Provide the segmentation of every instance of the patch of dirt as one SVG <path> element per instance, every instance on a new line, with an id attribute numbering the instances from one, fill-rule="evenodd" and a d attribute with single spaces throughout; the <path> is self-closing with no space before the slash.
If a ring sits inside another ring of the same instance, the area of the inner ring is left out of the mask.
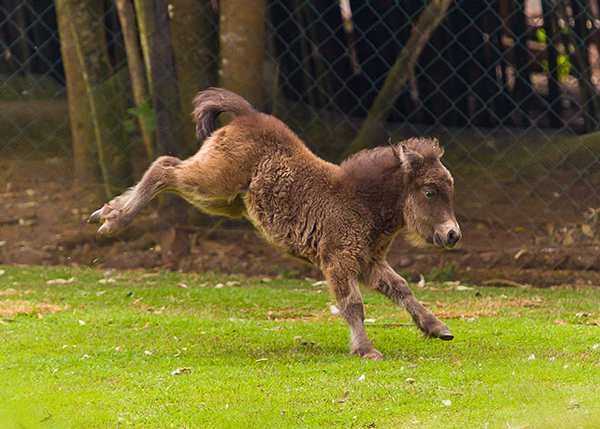
<path id="1" fill-rule="evenodd" d="M 434 313 L 439 317 L 443 319 L 474 319 L 482 317 L 490 317 L 497 316 L 500 310 L 508 308 L 535 308 L 543 305 L 543 299 L 540 297 L 506 299 L 486 297 L 474 300 L 465 300 L 449 303 L 440 301 L 436 301 L 434 305 Z"/>
<path id="2" fill-rule="evenodd" d="M 287 308 L 288 309 L 269 310 L 266 315 L 268 320 L 281 321 L 298 321 L 309 320 L 313 319 L 318 316 L 316 314 L 299 312 L 297 309 Z"/>
<path id="3" fill-rule="evenodd" d="M 18 290 L 13 288 L 10 288 L 6 289 L 0 290 L 0 297 L 15 296 L 19 296 L 30 293 L 30 290 Z"/>
<path id="4" fill-rule="evenodd" d="M 11 319 L 19 315 L 36 315 L 40 317 L 46 314 L 55 313 L 63 310 L 64 308 L 60 306 L 48 303 L 33 303 L 28 301 L 18 300 L 0 300 L 0 318 Z"/>

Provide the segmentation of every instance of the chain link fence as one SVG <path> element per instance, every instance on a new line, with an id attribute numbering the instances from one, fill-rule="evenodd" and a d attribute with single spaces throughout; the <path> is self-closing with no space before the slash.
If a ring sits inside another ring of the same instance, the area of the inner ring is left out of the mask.
<path id="1" fill-rule="evenodd" d="M 482 2 L 455 1 L 427 43 L 407 84 L 401 90 L 373 146 L 413 136 L 437 136 L 446 150 L 445 161 L 456 178 L 457 213 L 464 230 L 464 245 L 447 257 L 461 265 L 488 268 L 507 266 L 522 268 L 600 270 L 600 17 L 598 0 L 499 0 Z M 265 94 L 263 107 L 286 122 L 321 156 L 336 161 L 355 137 L 392 67 L 411 35 L 416 20 L 429 2 L 380 0 L 361 1 L 269 0 L 266 4 L 262 87 Z M 69 122 L 67 88 L 56 8 L 53 1 L 1 0 L 0 5 L 0 160 L 2 167 L 0 187 L 5 199 L 0 202 L 0 235 L 22 234 L 28 218 L 23 216 L 28 202 L 19 200 L 18 189 L 66 194 L 59 202 L 77 210 L 78 199 L 68 190 L 73 178 L 72 159 L 78 155 L 72 143 L 73 124 Z M 113 2 L 106 1 L 94 19 L 104 29 L 102 38 L 125 108 L 118 120 L 128 134 L 126 142 L 136 161 L 131 179 L 139 176 L 146 164 L 138 123 L 156 118 L 136 104 L 131 89 L 123 27 Z M 212 77 L 188 86 L 181 74 L 176 74 L 180 91 L 196 86 L 219 85 L 224 64 L 219 51 L 219 32 L 223 30 L 223 8 L 214 2 L 199 0 L 210 19 L 194 41 L 187 41 L 172 28 L 175 68 L 195 53 L 193 46 L 215 46 L 199 58 L 199 70 L 212 70 Z M 189 93 L 180 97 L 181 135 L 188 141 Z M 398 249 L 397 264 L 408 266 L 420 259 Z M 171 19 L 178 16 L 178 2 L 168 5 Z M 4 260 L 12 261 L 4 245 Z M 177 52 L 185 42 L 186 55 Z M 42 209 L 31 206 L 30 214 Z"/>

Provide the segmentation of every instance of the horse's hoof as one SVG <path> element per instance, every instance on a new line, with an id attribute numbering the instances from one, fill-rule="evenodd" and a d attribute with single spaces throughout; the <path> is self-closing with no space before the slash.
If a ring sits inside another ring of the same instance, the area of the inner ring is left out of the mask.
<path id="1" fill-rule="evenodd" d="M 436 323 L 432 323 L 423 330 L 425 336 L 431 338 L 438 338 L 445 341 L 450 341 L 455 337 L 451 332 L 448 327 L 441 322 L 437 321 Z"/>
<path id="2" fill-rule="evenodd" d="M 103 208 L 100 208 L 92 213 L 88 218 L 87 221 L 89 223 L 99 223 L 101 219 L 101 213 Z"/>
<path id="3" fill-rule="evenodd" d="M 435 336 L 440 339 L 445 341 L 449 341 L 453 339 L 454 337 L 454 336 L 448 329 L 444 329 Z"/>
<path id="4" fill-rule="evenodd" d="M 370 351 L 360 355 L 362 359 L 373 360 L 383 360 L 383 354 L 378 351 L 374 349 Z"/>

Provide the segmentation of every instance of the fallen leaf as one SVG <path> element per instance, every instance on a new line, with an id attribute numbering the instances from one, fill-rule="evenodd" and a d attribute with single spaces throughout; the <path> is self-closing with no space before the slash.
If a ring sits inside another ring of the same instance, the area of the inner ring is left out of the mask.
<path id="1" fill-rule="evenodd" d="M 5 270 L 1 269 L 0 270 L 0 276 L 4 275 L 5 274 Z"/>
<path id="2" fill-rule="evenodd" d="M 58 278 L 49 280 L 45 283 L 48 285 L 57 285 L 70 284 L 76 281 L 76 278 L 72 277 L 71 277 L 67 279 L 62 278 Z"/>
<path id="3" fill-rule="evenodd" d="M 44 314 L 55 313 L 64 309 L 61 307 L 53 304 L 43 303 L 32 303 L 28 301 L 14 300 L 6 300 L 4 301 L 0 301 L 0 318 L 11 318 L 20 315 L 36 315 L 39 317 L 43 316 Z"/>
<path id="4" fill-rule="evenodd" d="M 28 294 L 32 291 L 28 290 L 19 290 L 12 288 L 6 288 L 8 289 L 0 290 L 0 296 L 15 296 L 19 295 Z"/>
<path id="5" fill-rule="evenodd" d="M 449 407 L 452 405 L 452 401 L 448 399 L 445 399 L 440 402 L 444 405 L 444 406 Z"/>
<path id="6" fill-rule="evenodd" d="M 330 305 L 329 307 L 331 315 L 339 315 L 340 313 L 340 311 L 336 305 Z"/>
<path id="7" fill-rule="evenodd" d="M 34 217 L 30 217 L 28 218 L 19 218 L 18 222 L 19 226 L 32 226 L 36 224 L 37 224 L 37 219 Z"/>
<path id="8" fill-rule="evenodd" d="M 174 376 L 190 373 L 191 372 L 191 368 L 189 367 L 180 367 L 182 368 L 177 368 L 171 372 L 171 375 Z"/>
<path id="9" fill-rule="evenodd" d="M 535 353 L 534 355 L 533 353 L 529 355 L 527 359 L 528 361 L 532 361 L 536 359 Z"/>
<path id="10" fill-rule="evenodd" d="M 78 320 L 79 325 L 81 326 L 85 326 L 86 324 L 87 323 L 83 320 Z"/>
<path id="11" fill-rule="evenodd" d="M 225 285 L 222 283 L 217 283 L 214 287 L 214 288 L 219 289 L 224 287 Z"/>
<path id="12" fill-rule="evenodd" d="M 184 283 L 180 283 L 179 282 L 178 287 L 186 289 L 188 289 L 188 285 Z"/>
<path id="13" fill-rule="evenodd" d="M 416 287 L 423 288 L 426 286 L 426 282 L 424 277 L 423 274 L 419 274 L 419 280 Z"/>
<path id="14" fill-rule="evenodd" d="M 522 256 L 528 252 L 529 251 L 525 248 L 523 248 L 516 252 L 513 259 L 517 260 Z"/>
<path id="15" fill-rule="evenodd" d="M 472 290 L 475 288 L 462 285 L 459 285 L 455 287 L 456 292 L 457 291 L 467 291 Z"/>
<path id="16" fill-rule="evenodd" d="M 342 397 L 336 400 L 335 401 L 335 402 L 340 403 L 344 403 L 349 399 L 350 393 L 347 389 L 343 394 Z"/>
<path id="17" fill-rule="evenodd" d="M 364 382 L 366 377 L 365 378 L 365 374 L 363 374 L 359 376 L 357 380 L 359 382 Z"/>
<path id="18" fill-rule="evenodd" d="M 238 281 L 227 281 L 226 284 L 226 286 L 230 287 L 234 286 L 238 286 L 242 284 Z"/>
<path id="19" fill-rule="evenodd" d="M 311 284 L 313 285 L 311 286 L 318 287 L 327 285 L 327 282 L 323 280 L 319 281 L 317 281 Z"/>
<path id="20" fill-rule="evenodd" d="M 592 227 L 588 224 L 582 224 L 581 226 L 581 230 L 583 234 L 590 238 L 594 238 L 594 231 Z"/>
<path id="21" fill-rule="evenodd" d="M 22 209 L 26 209 L 31 208 L 38 206 L 38 203 L 34 201 L 29 201 L 27 202 L 19 203 L 17 206 Z"/>
<path id="22" fill-rule="evenodd" d="M 149 278 L 156 277 L 160 274 L 158 273 L 150 272 L 152 273 L 143 273 L 141 277 L 145 279 L 145 278 Z"/>
<path id="23" fill-rule="evenodd" d="M 405 382 L 408 384 L 413 384 L 417 381 L 413 378 L 409 377 L 405 379 Z"/>
<path id="24" fill-rule="evenodd" d="M 256 359 L 255 362 L 264 362 L 268 361 L 268 358 L 258 358 L 260 359 Z"/>

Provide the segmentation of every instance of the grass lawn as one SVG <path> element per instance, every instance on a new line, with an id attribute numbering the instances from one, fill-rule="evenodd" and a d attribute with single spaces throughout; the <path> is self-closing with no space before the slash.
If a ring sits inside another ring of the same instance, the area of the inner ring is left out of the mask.
<path id="1" fill-rule="evenodd" d="M 0 428 L 56 427 L 101 428 L 127 427 L 262 428 L 302 427 L 343 428 L 541 428 L 600 427 L 600 288 L 520 289 L 465 287 L 447 283 L 431 284 L 415 293 L 451 326 L 455 341 L 425 340 L 410 323 L 406 313 L 375 293 L 364 291 L 369 335 L 386 360 L 380 362 L 364 361 L 348 354 L 348 331 L 343 321 L 329 313 L 330 297 L 325 286 L 298 279 L 267 280 L 169 273 L 121 272 L 108 273 L 87 269 L 0 267 Z"/>

